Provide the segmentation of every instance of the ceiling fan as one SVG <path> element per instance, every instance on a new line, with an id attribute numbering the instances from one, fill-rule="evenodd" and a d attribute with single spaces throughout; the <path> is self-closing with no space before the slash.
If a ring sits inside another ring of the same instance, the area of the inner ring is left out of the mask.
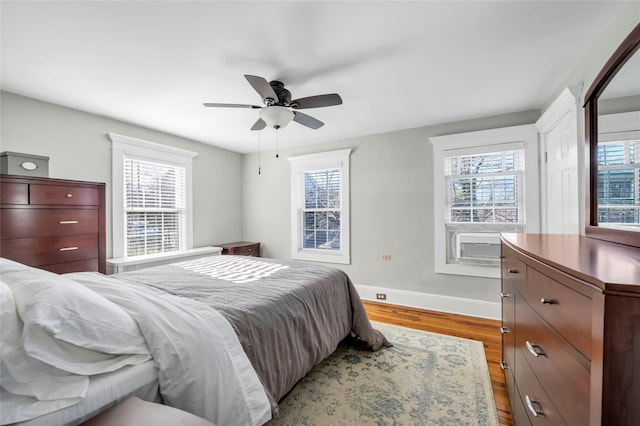
<path id="1" fill-rule="evenodd" d="M 337 93 L 312 96 L 292 100 L 290 91 L 285 88 L 283 83 L 279 81 L 268 82 L 262 77 L 250 75 L 244 76 L 261 97 L 265 106 L 242 104 L 216 103 L 203 103 L 205 107 L 247 108 L 254 109 L 260 109 L 260 117 L 251 128 L 251 130 L 261 130 L 267 126 L 277 129 L 284 127 L 292 120 L 311 129 L 319 129 L 324 123 L 297 110 L 303 109 L 323 107 L 343 104 L 341 98 Z"/>

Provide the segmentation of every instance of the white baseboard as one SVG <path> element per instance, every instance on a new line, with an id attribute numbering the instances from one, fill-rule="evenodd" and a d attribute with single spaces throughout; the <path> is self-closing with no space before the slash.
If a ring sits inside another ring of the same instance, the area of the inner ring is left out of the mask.
<path id="1" fill-rule="evenodd" d="M 404 306 L 450 313 L 497 320 L 501 320 L 501 304 L 498 302 L 492 302 L 441 295 L 394 289 L 364 285 L 355 285 L 361 299 Z M 379 300 L 375 297 L 377 293 L 382 293 L 386 294 L 386 300 Z"/>

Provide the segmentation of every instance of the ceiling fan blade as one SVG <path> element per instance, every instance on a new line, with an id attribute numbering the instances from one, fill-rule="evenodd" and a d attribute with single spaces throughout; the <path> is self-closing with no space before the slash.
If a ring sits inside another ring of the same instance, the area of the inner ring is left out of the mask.
<path id="1" fill-rule="evenodd" d="M 293 111 L 294 115 L 293 121 L 303 125 L 312 129 L 317 129 L 323 126 L 324 123 L 310 116 L 297 111 Z"/>
<path id="2" fill-rule="evenodd" d="M 268 105 L 272 103 L 278 102 L 278 97 L 277 95 L 267 80 L 262 77 L 250 75 L 245 75 L 245 77 L 251 85 L 260 95 L 265 103 Z M 267 101 L 271 99 L 271 102 Z"/>
<path id="3" fill-rule="evenodd" d="M 238 108 L 246 108 L 257 109 L 261 109 L 262 107 L 254 105 L 243 104 L 239 104 L 217 103 L 204 103 L 202 104 L 206 107 L 217 107 Z"/>
<path id="4" fill-rule="evenodd" d="M 266 122 L 260 118 L 254 123 L 250 130 L 261 130 L 266 127 Z"/>
<path id="5" fill-rule="evenodd" d="M 342 104 L 342 99 L 338 94 L 334 93 L 335 94 L 330 94 L 311 96 L 290 101 L 290 106 L 295 109 L 313 108 L 331 106 L 338 105 Z"/>

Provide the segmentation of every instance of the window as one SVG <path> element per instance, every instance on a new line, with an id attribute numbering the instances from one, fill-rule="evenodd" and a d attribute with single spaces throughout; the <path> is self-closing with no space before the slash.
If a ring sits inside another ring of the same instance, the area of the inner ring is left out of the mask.
<path id="1" fill-rule="evenodd" d="M 112 140 L 113 166 L 113 258 L 143 256 L 156 256 L 165 253 L 183 251 L 192 247 L 191 180 L 192 159 L 198 154 L 189 151 L 118 135 L 110 134 Z"/>
<path id="2" fill-rule="evenodd" d="M 430 138 L 434 146 L 434 196 L 436 272 L 491 277 L 499 277 L 500 251 L 499 233 L 504 232 L 520 232 L 536 230 L 539 216 L 537 209 L 537 167 L 536 134 L 534 126 L 518 126 L 514 127 Z"/>
<path id="3" fill-rule="evenodd" d="M 185 177 L 186 171 L 184 167 L 130 158 L 125 155 L 124 160 L 125 205 L 126 227 L 126 257 L 184 250 L 186 246 L 186 195 Z"/>
<path id="4" fill-rule="evenodd" d="M 292 200 L 292 258 L 337 263 L 350 263 L 349 236 L 349 161 L 350 149 L 288 158 L 291 164 Z"/>
<path id="5" fill-rule="evenodd" d="M 598 221 L 602 226 L 615 226 L 615 224 L 631 224 L 640 225 L 640 140 L 623 140 L 601 143 L 597 145 L 598 175 L 597 179 Z"/>

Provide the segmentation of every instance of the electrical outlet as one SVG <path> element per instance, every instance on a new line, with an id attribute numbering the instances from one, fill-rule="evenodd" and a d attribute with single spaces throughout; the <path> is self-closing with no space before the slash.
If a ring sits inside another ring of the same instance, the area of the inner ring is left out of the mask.
<path id="1" fill-rule="evenodd" d="M 391 254 L 383 254 L 382 256 L 382 260 L 391 260 Z"/>
<path id="2" fill-rule="evenodd" d="M 386 300 L 386 294 L 384 293 L 377 293 L 376 295 L 376 299 L 379 300 Z"/>

